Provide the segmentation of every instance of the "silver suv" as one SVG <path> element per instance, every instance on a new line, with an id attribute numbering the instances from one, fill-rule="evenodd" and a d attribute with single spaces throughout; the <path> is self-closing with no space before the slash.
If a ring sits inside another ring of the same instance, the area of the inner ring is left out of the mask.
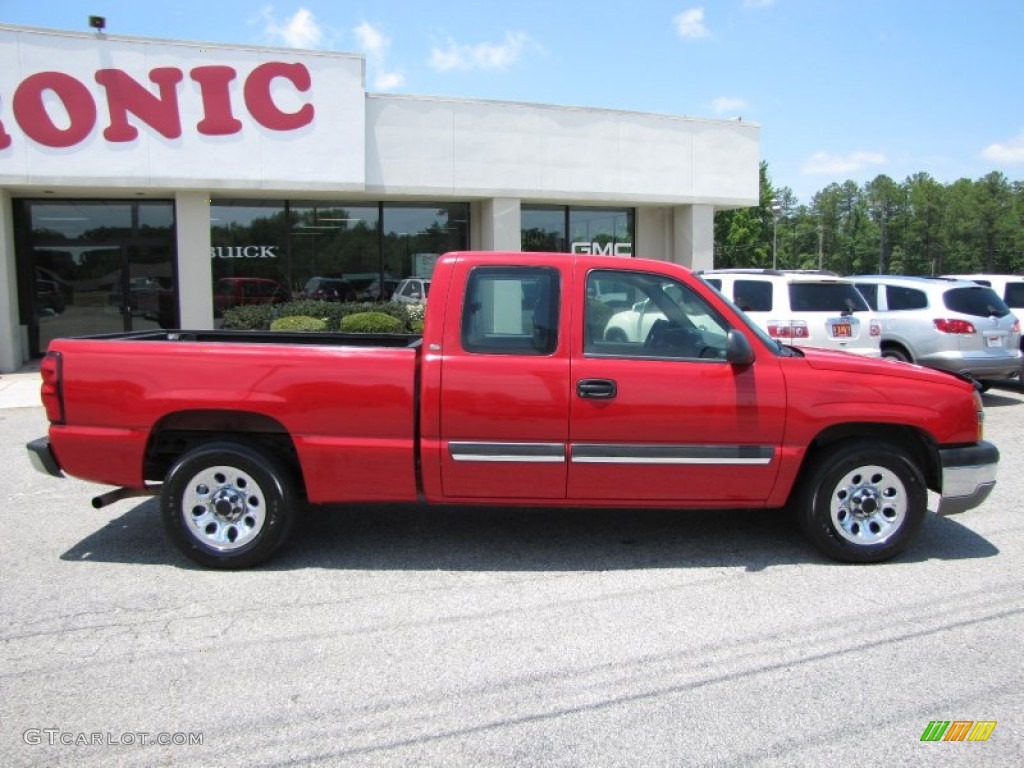
<path id="1" fill-rule="evenodd" d="M 1024 315 L 1024 276 L 1018 275 L 996 274 L 969 274 L 967 275 L 947 275 L 951 278 L 967 280 L 991 287 L 1006 303 L 1020 320 Z M 1024 382 L 1024 368 L 1019 373 L 1020 378 Z M 1021 349 L 1024 353 L 1024 338 L 1022 340 Z"/>
<path id="2" fill-rule="evenodd" d="M 721 269 L 701 272 L 703 279 L 734 302 L 756 324 L 781 344 L 839 350 L 875 357 L 880 357 L 881 326 L 871 309 L 850 280 L 824 273 L 810 272 L 792 272 L 758 269 Z"/>
<path id="3" fill-rule="evenodd" d="M 898 276 L 855 276 L 851 278 L 882 321 L 882 356 L 963 374 L 985 383 L 1018 375 L 1022 364 L 1020 323 L 1003 300 L 990 288 L 967 280 Z"/>

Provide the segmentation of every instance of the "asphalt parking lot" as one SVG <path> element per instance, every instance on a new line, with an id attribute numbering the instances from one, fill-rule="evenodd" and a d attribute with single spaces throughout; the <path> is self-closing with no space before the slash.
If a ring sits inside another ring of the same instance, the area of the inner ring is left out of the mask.
<path id="1" fill-rule="evenodd" d="M 435 510 L 395 506 L 325 511 L 305 517 L 292 545 L 264 569 L 234 573 L 202 571 L 174 552 L 164 540 L 153 500 L 125 500 L 97 512 L 88 505 L 98 486 L 43 476 L 30 468 L 23 444 L 46 431 L 43 410 L 28 404 L 2 409 L 0 563 L 0 765 L 152 766 L 688 766 L 695 765 L 1018 766 L 1024 763 L 1024 525 L 1019 500 L 1024 492 L 1024 393 L 1001 388 L 986 394 L 987 435 L 1003 452 L 998 485 L 984 506 L 955 518 L 930 518 L 922 537 L 897 561 L 873 566 L 838 565 L 819 556 L 783 516 L 760 512 L 703 512 Z M 921 742 L 931 721 L 994 721 L 986 742 Z"/>

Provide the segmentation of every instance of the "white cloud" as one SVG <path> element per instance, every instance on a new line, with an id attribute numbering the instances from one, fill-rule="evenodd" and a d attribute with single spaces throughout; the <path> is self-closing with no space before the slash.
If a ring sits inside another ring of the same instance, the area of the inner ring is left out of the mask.
<path id="1" fill-rule="evenodd" d="M 801 173 L 809 175 L 831 175 L 849 173 L 859 171 L 873 165 L 879 165 L 888 161 L 885 155 L 877 152 L 857 151 L 843 155 L 833 154 L 822 151 L 812 154 L 801 168 Z"/>
<path id="2" fill-rule="evenodd" d="M 459 44 L 450 39 L 444 49 L 436 46 L 431 50 L 430 66 L 437 71 L 442 72 L 457 70 L 488 69 L 501 70 L 507 69 L 519 59 L 530 40 L 529 36 L 521 32 L 507 32 L 502 43 L 481 43 L 473 45 Z"/>
<path id="3" fill-rule="evenodd" d="M 704 7 L 697 7 L 685 10 L 672 19 L 678 35 L 685 39 L 696 39 L 711 36 L 704 20 Z"/>
<path id="4" fill-rule="evenodd" d="M 712 109 L 715 114 L 735 114 L 740 110 L 748 108 L 749 104 L 745 99 L 732 97 L 718 97 L 712 101 Z"/>
<path id="5" fill-rule="evenodd" d="M 319 45 L 323 37 L 322 31 L 313 14 L 308 9 L 300 7 L 291 18 L 286 18 L 283 23 L 279 23 L 272 15 L 272 8 L 268 6 L 261 11 L 265 24 L 265 34 L 273 41 L 283 42 L 288 47 L 308 49 L 315 48 Z"/>
<path id="6" fill-rule="evenodd" d="M 364 21 L 354 28 L 353 32 L 356 38 L 358 44 L 367 55 L 381 57 L 385 56 L 390 46 L 390 39 L 385 36 L 375 27 L 371 24 Z"/>
<path id="7" fill-rule="evenodd" d="M 405 81 L 404 76 L 399 72 L 388 71 L 387 62 L 391 41 L 381 30 L 368 22 L 364 21 L 354 28 L 353 32 L 358 45 L 367 57 L 368 69 L 372 72 L 374 88 L 380 91 L 392 90 L 403 85 Z"/>
<path id="8" fill-rule="evenodd" d="M 374 86 L 377 91 L 386 91 L 393 90 L 402 86 L 405 82 L 404 75 L 396 72 L 381 72 L 374 79 Z"/>
<path id="9" fill-rule="evenodd" d="M 1004 143 L 994 143 L 989 145 L 981 152 L 981 156 L 986 159 L 997 163 L 1014 165 L 1019 164 L 1024 164 L 1024 131 L 1015 137 Z"/>

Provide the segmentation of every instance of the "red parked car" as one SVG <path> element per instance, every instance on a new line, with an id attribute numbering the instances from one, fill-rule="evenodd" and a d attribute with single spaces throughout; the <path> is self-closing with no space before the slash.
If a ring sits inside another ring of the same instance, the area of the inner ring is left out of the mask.
<path id="1" fill-rule="evenodd" d="M 290 300 L 290 293 L 286 288 L 276 281 L 271 279 L 251 277 L 229 277 L 219 279 L 215 285 L 214 292 L 215 315 L 219 317 L 226 310 L 239 305 L 279 303 Z"/>

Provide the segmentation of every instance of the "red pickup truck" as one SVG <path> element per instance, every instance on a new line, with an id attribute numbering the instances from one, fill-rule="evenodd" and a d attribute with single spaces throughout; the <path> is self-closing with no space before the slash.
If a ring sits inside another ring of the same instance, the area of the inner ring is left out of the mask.
<path id="1" fill-rule="evenodd" d="M 456 252 L 438 260 L 422 337 L 205 331 L 147 332 L 52 341 L 42 365 L 42 398 L 50 424 L 48 435 L 27 445 L 36 468 L 120 487 L 93 499 L 96 507 L 130 496 L 159 494 L 162 519 L 170 540 L 191 558 L 210 567 L 248 567 L 269 558 L 287 538 L 299 505 L 363 502 L 565 506 L 792 509 L 809 540 L 835 559 L 857 562 L 882 561 L 904 550 L 927 516 L 927 489 L 939 492 L 938 514 L 961 512 L 983 503 L 995 483 L 998 450 L 982 438 L 983 406 L 975 386 L 959 377 L 899 362 L 779 345 L 754 326 L 738 308 L 691 271 L 667 262 L 590 255 Z M 633 340 L 606 333 L 618 313 L 652 309 Z M 605 280 L 621 287 L 615 304 L 603 302 L 594 286 Z"/>

